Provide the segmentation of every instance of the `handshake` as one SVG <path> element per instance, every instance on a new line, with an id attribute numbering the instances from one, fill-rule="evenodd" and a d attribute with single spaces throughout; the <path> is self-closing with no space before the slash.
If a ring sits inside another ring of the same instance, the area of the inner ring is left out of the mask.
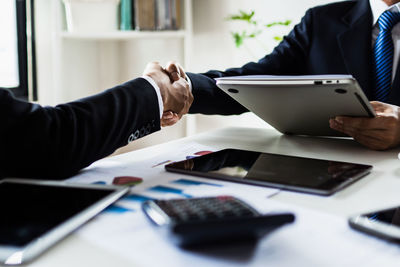
<path id="1" fill-rule="evenodd" d="M 164 110 L 161 120 L 161 127 L 170 126 L 178 122 L 183 115 L 187 114 L 194 98 L 190 90 L 188 80 L 187 82 L 185 72 L 181 66 L 177 63 L 168 63 L 165 69 L 157 62 L 152 62 L 147 65 L 143 75 L 152 78 L 160 89 Z"/>

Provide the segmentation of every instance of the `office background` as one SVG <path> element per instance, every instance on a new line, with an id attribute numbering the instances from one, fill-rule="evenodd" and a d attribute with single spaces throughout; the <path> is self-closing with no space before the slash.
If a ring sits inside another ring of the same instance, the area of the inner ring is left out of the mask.
<path id="1" fill-rule="evenodd" d="M 35 0 L 36 28 L 37 75 L 39 103 L 45 105 L 52 105 L 93 94 L 140 75 L 148 61 L 158 61 L 163 64 L 172 59 L 182 63 L 187 71 L 196 72 L 239 66 L 249 61 L 255 61 L 271 51 L 278 43 L 273 37 L 287 33 L 301 18 L 309 7 L 336 1 L 328 0 L 287 0 L 283 1 L 269 0 L 183 0 L 184 29 L 174 34 L 132 35 L 127 37 L 106 35 L 99 33 L 73 34 L 66 32 L 65 14 L 62 0 Z M 268 127 L 268 125 L 252 114 L 245 114 L 231 117 L 193 115 L 186 118 L 174 127 L 166 128 L 159 132 L 135 142 L 124 148 L 120 149 L 117 153 L 128 151 L 159 143 L 215 128 L 229 126 Z M 246 41 L 244 46 L 236 48 L 230 32 L 245 29 L 246 25 L 240 22 L 225 20 L 231 14 L 238 13 L 239 10 L 256 11 L 255 18 L 261 22 L 266 23 L 277 21 L 292 20 L 291 27 L 274 27 L 255 40 Z"/>

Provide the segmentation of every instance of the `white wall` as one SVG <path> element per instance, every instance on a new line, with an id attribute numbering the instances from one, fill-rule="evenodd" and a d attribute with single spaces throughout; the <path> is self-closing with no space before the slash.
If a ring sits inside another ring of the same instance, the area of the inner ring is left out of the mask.
<path id="1" fill-rule="evenodd" d="M 298 23 L 308 8 L 318 5 L 335 2 L 331 0 L 285 0 L 281 1 L 271 0 L 194 0 L 193 10 L 194 18 L 194 43 L 193 51 L 196 51 L 191 58 L 191 72 L 202 72 L 211 69 L 217 69 L 221 70 L 231 67 L 238 67 L 250 61 L 256 61 L 271 51 L 278 44 L 273 38 L 273 36 L 287 33 L 294 25 Z M 243 28 L 244 23 L 238 22 L 229 22 L 224 19 L 231 14 L 237 13 L 240 9 L 248 12 L 254 9 L 256 19 L 266 24 L 275 21 L 292 20 L 292 26 L 286 28 L 278 26 L 265 33 L 259 38 L 261 42 L 252 40 L 245 43 L 246 45 L 240 48 L 236 48 L 230 33 L 233 31 L 244 29 L 249 27 Z M 248 113 L 238 116 L 197 116 L 197 131 L 205 131 L 213 128 L 231 126 L 229 125 L 248 127 L 267 127 L 269 126 L 253 114 Z"/>
<path id="2" fill-rule="evenodd" d="M 52 105 L 96 93 L 132 78 L 140 76 L 147 62 L 152 61 L 158 61 L 165 64 L 169 60 L 184 61 L 183 40 L 164 40 L 144 39 L 129 41 L 114 42 L 74 40 L 66 40 L 58 37 L 63 26 L 62 13 L 58 0 L 35 0 L 36 14 L 38 71 L 39 103 L 46 105 Z M 256 60 L 270 52 L 277 43 L 271 38 L 276 34 L 282 34 L 287 32 L 292 28 L 277 27 L 273 31 L 262 35 L 260 39 L 262 45 L 257 41 L 250 41 L 242 48 L 236 49 L 230 31 L 244 29 L 242 23 L 225 21 L 225 18 L 241 9 L 246 11 L 255 10 L 257 19 L 264 23 L 288 19 L 293 20 L 293 25 L 299 21 L 309 7 L 335 1 L 323 0 L 286 0 L 282 1 L 270 0 L 193 0 L 193 43 L 187 67 L 188 71 L 196 72 L 240 66 L 246 62 Z M 232 125 L 239 126 L 262 127 L 269 126 L 251 113 L 239 116 L 222 117 L 218 116 L 195 116 L 196 132 Z M 186 122 L 182 121 L 178 125 L 171 127 L 132 143 L 129 147 L 125 147 L 120 151 L 126 151 L 182 137 L 186 134 Z M 50 56 L 58 53 L 62 54 L 60 58 Z M 61 74 L 57 72 L 57 66 L 61 66 Z"/>
<path id="3" fill-rule="evenodd" d="M 194 53 L 192 59 L 193 71 L 204 71 L 212 68 L 223 69 L 227 67 L 240 66 L 248 61 L 257 60 L 273 49 L 278 43 L 271 38 L 276 33 L 287 33 L 292 27 L 287 28 L 283 27 L 276 27 L 271 34 L 265 34 L 260 38 L 267 46 L 264 48 L 254 41 L 248 43 L 247 48 L 243 48 L 237 49 L 234 44 L 229 32 L 242 29 L 247 29 L 248 27 L 243 28 L 243 23 L 239 22 L 233 22 L 224 20 L 231 14 L 238 13 L 238 10 L 248 11 L 253 10 L 256 12 L 255 17 L 258 21 L 266 23 L 277 21 L 292 20 L 292 26 L 298 23 L 308 8 L 319 5 L 335 2 L 331 0 L 285 0 L 281 1 L 271 0 L 194 0 L 193 6 L 194 44 Z"/>
<path id="4" fill-rule="evenodd" d="M 105 41 L 61 38 L 61 34 L 65 25 L 61 0 L 35 0 L 36 19 L 38 83 L 39 103 L 43 105 L 54 105 L 73 100 L 100 92 L 131 79 L 141 76 L 146 64 L 151 61 L 157 61 L 165 63 L 171 60 L 182 62 L 184 53 L 182 38 L 164 38 L 158 40 L 154 38 L 140 38 L 131 40 Z M 125 151 L 135 149 L 183 137 L 186 133 L 185 123 L 183 121 L 174 127 L 170 127 L 138 141 L 121 150 Z"/>

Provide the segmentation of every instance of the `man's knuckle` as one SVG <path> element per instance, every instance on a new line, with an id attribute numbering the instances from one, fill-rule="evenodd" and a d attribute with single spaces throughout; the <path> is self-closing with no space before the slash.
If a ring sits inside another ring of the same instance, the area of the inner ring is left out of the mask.
<path id="1" fill-rule="evenodd" d="M 388 116 L 390 117 L 386 117 L 386 121 L 387 121 L 386 123 L 388 128 L 394 128 L 396 127 L 398 123 L 397 119 L 393 116 Z"/>

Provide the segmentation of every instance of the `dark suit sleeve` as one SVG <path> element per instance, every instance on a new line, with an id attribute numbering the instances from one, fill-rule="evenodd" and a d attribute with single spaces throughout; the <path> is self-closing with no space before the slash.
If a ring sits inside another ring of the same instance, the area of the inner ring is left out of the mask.
<path id="1" fill-rule="evenodd" d="M 230 97 L 216 86 L 214 78 L 248 75 L 302 75 L 305 69 L 306 59 L 309 52 L 312 35 L 312 24 L 313 10 L 310 9 L 299 24 L 295 26 L 288 36 L 274 49 L 272 53 L 264 57 L 256 63 L 252 62 L 246 64 L 240 68 L 233 68 L 222 71 L 212 70 L 202 74 L 187 73 L 192 83 L 194 101 L 190 110 L 191 113 L 215 114 L 227 115 L 234 114 L 240 114 L 248 110 Z"/>
<path id="2" fill-rule="evenodd" d="M 160 129 L 160 114 L 156 92 L 145 79 L 139 78 L 90 97 L 54 107 L 43 107 L 39 105 L 25 102 L 15 99 L 7 90 L 0 90 L 0 157 L 1 163 L 0 176 L 8 176 L 38 177 L 55 179 L 68 177 L 95 161 L 112 153 L 118 148 L 125 145 L 129 142 Z"/>

